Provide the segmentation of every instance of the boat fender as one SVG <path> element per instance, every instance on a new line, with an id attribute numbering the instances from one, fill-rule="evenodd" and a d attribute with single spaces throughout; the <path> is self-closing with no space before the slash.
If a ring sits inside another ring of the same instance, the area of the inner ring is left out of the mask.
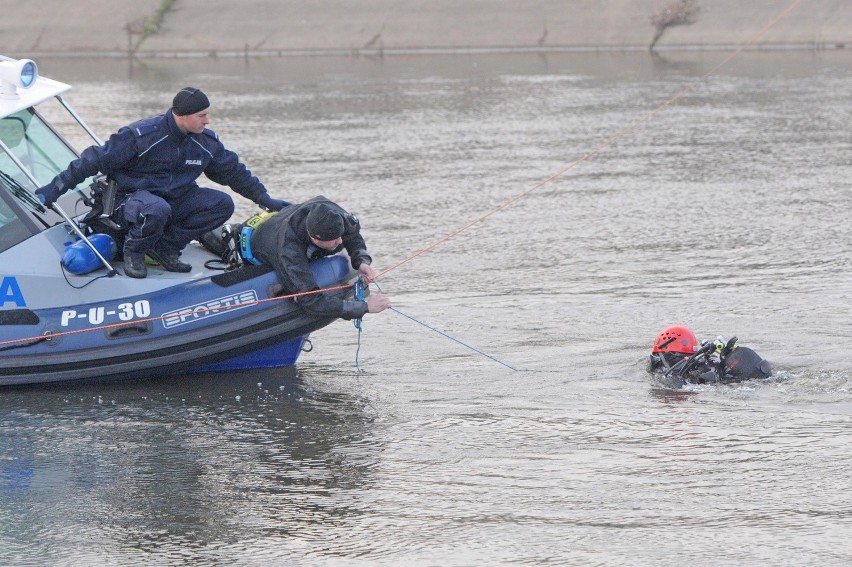
<path id="1" fill-rule="evenodd" d="M 243 259 L 253 264 L 258 265 L 263 263 L 253 256 L 251 248 L 251 237 L 254 230 L 261 224 L 273 216 L 278 211 L 265 211 L 251 217 L 242 227 L 240 235 L 240 252 Z"/>
<path id="2" fill-rule="evenodd" d="M 84 240 L 80 239 L 66 247 L 61 262 L 62 266 L 72 274 L 81 275 L 91 272 L 103 266 L 101 261 Z M 88 237 L 89 241 L 108 262 L 114 258 L 117 251 L 117 246 L 114 239 L 107 234 L 97 233 Z"/>

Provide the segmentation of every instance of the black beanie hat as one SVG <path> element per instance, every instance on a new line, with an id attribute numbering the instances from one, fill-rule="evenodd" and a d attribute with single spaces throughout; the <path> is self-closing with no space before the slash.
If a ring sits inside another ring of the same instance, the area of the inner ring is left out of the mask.
<path id="1" fill-rule="evenodd" d="M 343 235 L 344 230 L 344 221 L 342 215 L 326 203 L 320 203 L 313 206 L 306 218 L 306 226 L 310 236 L 322 241 L 332 241 Z"/>
<path id="2" fill-rule="evenodd" d="M 191 87 L 187 87 L 180 90 L 175 96 L 173 100 L 172 107 L 174 114 L 178 116 L 185 116 L 197 113 L 209 107 L 210 103 L 206 95 L 199 89 Z"/>

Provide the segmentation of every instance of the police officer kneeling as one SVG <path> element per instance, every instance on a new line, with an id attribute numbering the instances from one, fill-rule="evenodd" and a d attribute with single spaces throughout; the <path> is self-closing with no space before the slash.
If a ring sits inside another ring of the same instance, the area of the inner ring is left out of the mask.
<path id="1" fill-rule="evenodd" d="M 286 293 L 291 294 L 315 291 L 320 289 L 310 269 L 309 261 L 334 254 L 346 248 L 352 267 L 368 281 L 372 281 L 378 276 L 371 265 L 372 259 L 367 252 L 367 247 L 360 233 L 360 223 L 356 217 L 323 196 L 318 196 L 304 203 L 287 207 L 256 227 L 251 235 L 251 249 L 254 259 L 273 267 Z M 311 293 L 297 297 L 298 303 L 307 310 L 320 316 L 348 319 L 357 319 L 368 313 L 379 313 L 390 306 L 390 299 L 384 293 L 371 293 L 365 301 L 344 300 L 324 293 Z"/>
<path id="2" fill-rule="evenodd" d="M 206 127 L 209 122 L 209 100 L 201 90 L 187 86 L 175 95 L 171 108 L 161 115 L 141 120 L 120 129 L 102 145 L 94 145 L 86 149 L 47 185 L 35 191 L 45 206 L 50 206 L 63 194 L 100 171 L 119 185 L 113 221 L 126 230 L 123 250 L 125 275 L 136 278 L 147 277 L 146 255 L 170 272 L 191 272 L 192 266 L 179 260 L 180 253 L 187 244 L 225 222 L 234 213 L 235 205 L 230 195 L 212 188 L 200 187 L 196 181 L 203 173 L 212 181 L 224 185 L 261 206 L 276 211 L 290 203 L 271 197 L 262 183 L 251 173 L 234 152 L 226 149 L 215 133 Z"/>

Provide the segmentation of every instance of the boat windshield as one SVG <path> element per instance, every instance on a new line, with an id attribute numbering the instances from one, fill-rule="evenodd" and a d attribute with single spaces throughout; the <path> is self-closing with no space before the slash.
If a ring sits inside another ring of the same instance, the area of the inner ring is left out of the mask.
<path id="1" fill-rule="evenodd" d="M 0 139 L 8 150 L 12 153 L 37 181 L 39 186 L 46 185 L 77 156 L 60 136 L 49 127 L 32 107 L 4 117 L 0 121 Z M 0 155 L 0 169 L 10 175 L 24 187 L 33 192 L 37 187 L 4 150 Z"/>
<path id="2" fill-rule="evenodd" d="M 26 223 L 10 205 L 7 201 L 8 195 L 0 195 L 0 216 L 0 252 L 7 250 L 32 235 L 32 231 L 31 224 Z M 0 178 L 1 191 L 5 191 L 9 189 L 4 179 Z"/>
<path id="3" fill-rule="evenodd" d="M 31 106 L 0 118 L 0 196 L 0 252 L 8 249 L 38 232 L 45 226 L 34 222 L 31 215 L 39 207 L 33 193 L 37 188 L 46 185 L 78 156 L 66 142 Z M 85 180 L 79 187 L 87 187 L 91 180 Z"/>
<path id="4" fill-rule="evenodd" d="M 1 252 L 19 243 L 40 230 L 29 216 L 37 207 L 33 194 L 36 189 L 49 183 L 78 156 L 64 138 L 53 129 L 34 108 L 30 107 L 0 118 L 0 193 L 0 247 Z M 49 211 L 41 217 L 49 223 L 55 222 L 52 217 L 60 218 Z M 81 183 L 78 188 L 88 187 L 91 182 L 91 178 Z"/>

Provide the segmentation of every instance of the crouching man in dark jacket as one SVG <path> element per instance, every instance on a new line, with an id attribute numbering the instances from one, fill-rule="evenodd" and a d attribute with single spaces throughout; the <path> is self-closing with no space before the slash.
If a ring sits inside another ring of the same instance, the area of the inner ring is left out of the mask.
<path id="1" fill-rule="evenodd" d="M 287 293 L 301 293 L 320 289 L 313 276 L 309 266 L 309 260 L 332 255 L 346 248 L 352 267 L 371 282 L 377 275 L 371 264 L 372 260 L 367 251 L 366 245 L 360 234 L 360 224 L 356 217 L 324 197 L 318 196 L 304 203 L 287 207 L 258 226 L 250 237 L 253 257 L 274 268 Z M 379 313 L 390 306 L 390 299 L 384 293 L 371 293 L 365 301 L 345 300 L 321 293 L 313 293 L 297 297 L 298 303 L 307 310 L 321 316 L 357 319 L 368 313 Z"/>
<path id="2" fill-rule="evenodd" d="M 227 149 L 212 130 L 208 130 L 210 106 L 207 96 L 199 89 L 187 87 L 177 93 L 170 109 L 161 115 L 141 120 L 120 129 L 102 145 L 94 145 L 86 149 L 47 185 L 35 191 L 43 204 L 49 207 L 63 194 L 99 172 L 116 181 L 119 187 L 113 221 L 127 229 L 123 250 L 125 275 L 135 278 L 147 277 L 146 255 L 171 272 L 191 272 L 193 266 L 179 261 L 179 255 L 188 243 L 228 220 L 235 210 L 233 199 L 227 193 L 198 185 L 197 180 L 203 173 L 210 180 L 230 187 L 236 192 L 265 208 L 278 211 L 289 202 L 270 197 L 265 186 L 251 173 L 234 152 Z"/>

